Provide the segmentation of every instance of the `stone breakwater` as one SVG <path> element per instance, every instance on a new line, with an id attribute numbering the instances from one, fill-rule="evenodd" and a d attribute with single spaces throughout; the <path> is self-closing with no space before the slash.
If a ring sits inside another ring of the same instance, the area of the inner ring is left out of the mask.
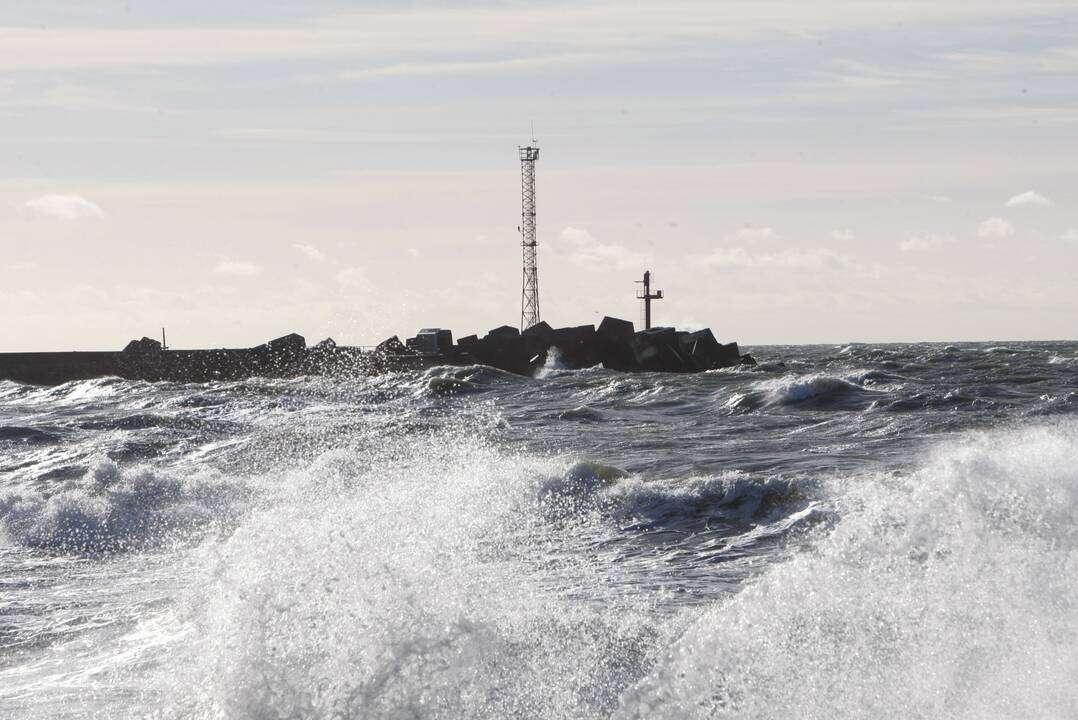
<path id="1" fill-rule="evenodd" d="M 98 352 L 0 353 L 0 379 L 46 386 L 106 376 L 152 381 L 202 382 L 260 377 L 367 374 L 425 368 L 440 365 L 487 365 L 515 374 L 532 375 L 555 355 L 560 366 L 570 370 L 598 366 L 625 372 L 663 372 L 690 373 L 742 364 L 755 364 L 751 356 L 741 354 L 736 343 L 720 344 L 709 329 L 686 333 L 669 327 L 635 331 L 632 322 L 606 317 L 597 328 L 591 325 L 555 329 L 543 322 L 522 332 L 508 325 L 493 329 L 484 336 L 469 335 L 454 343 L 451 331 L 429 328 L 402 342 L 395 335 L 373 349 L 339 346 L 330 338 L 310 347 L 302 336 L 293 333 L 250 349 L 167 350 L 150 338 L 133 341 L 121 352 Z"/>

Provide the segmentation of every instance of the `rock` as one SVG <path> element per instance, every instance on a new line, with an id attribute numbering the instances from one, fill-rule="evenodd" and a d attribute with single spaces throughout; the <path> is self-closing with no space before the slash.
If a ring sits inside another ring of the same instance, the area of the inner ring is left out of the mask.
<path id="1" fill-rule="evenodd" d="M 676 331 L 672 328 L 666 327 L 658 327 L 636 332 L 631 343 L 637 365 L 640 369 L 653 372 L 665 371 L 666 367 L 664 348 L 672 347 L 677 341 Z"/>
<path id="2" fill-rule="evenodd" d="M 394 335 L 378 344 L 375 348 L 374 352 L 380 355 L 412 355 L 415 353 L 408 348 L 399 340 L 398 336 Z"/>
<path id="3" fill-rule="evenodd" d="M 741 357 L 738 345 L 735 341 L 721 346 L 721 357 L 719 361 L 723 363 L 722 367 L 735 365 L 739 363 Z"/>
<path id="4" fill-rule="evenodd" d="M 123 352 L 128 353 L 139 353 L 158 352 L 162 350 L 162 345 L 160 341 L 148 337 L 144 337 L 140 340 L 133 340 L 125 346 Z"/>
<path id="5" fill-rule="evenodd" d="M 494 337 L 519 337 L 520 333 L 516 327 L 506 325 L 502 325 L 489 331 L 484 339 Z"/>
<path id="6" fill-rule="evenodd" d="M 540 322 L 524 330 L 521 336 L 536 338 L 543 340 L 551 340 L 554 335 L 554 331 L 549 324 L 544 321 Z"/>
<path id="7" fill-rule="evenodd" d="M 596 331 L 595 342 L 595 349 L 596 359 L 606 368 L 625 372 L 629 372 L 639 369 L 633 349 L 634 327 L 632 322 L 610 317 L 604 317 Z"/>
<path id="8" fill-rule="evenodd" d="M 483 338 L 461 347 L 469 354 L 475 358 L 481 363 L 507 371 L 519 374 L 527 374 L 529 370 L 529 361 L 535 354 L 533 345 L 539 341 L 533 338 L 525 338 L 519 335 L 495 335 L 489 334 Z"/>
<path id="9" fill-rule="evenodd" d="M 275 354 L 291 354 L 301 352 L 306 350 L 306 342 L 304 337 L 296 333 L 292 333 L 267 342 L 263 347 Z"/>
<path id="10" fill-rule="evenodd" d="M 604 339 L 614 342 L 623 342 L 627 343 L 632 340 L 634 333 L 634 326 L 632 322 L 607 316 L 603 318 L 596 332 Z"/>
<path id="11" fill-rule="evenodd" d="M 427 328 L 419 331 L 416 336 L 406 341 L 407 347 L 419 353 L 432 355 L 452 353 L 453 344 L 452 331 L 438 328 Z"/>

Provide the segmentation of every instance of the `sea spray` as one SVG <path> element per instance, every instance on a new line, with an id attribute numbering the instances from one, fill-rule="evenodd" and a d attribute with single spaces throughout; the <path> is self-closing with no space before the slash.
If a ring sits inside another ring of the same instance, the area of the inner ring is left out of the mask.
<path id="1" fill-rule="evenodd" d="M 835 503 L 842 520 L 808 552 L 800 553 L 749 583 L 735 598 L 715 604 L 676 643 L 642 684 L 624 696 L 619 717 L 982 718 L 1065 717 L 1078 705 L 1078 691 L 1071 680 L 1078 671 L 1078 573 L 1078 425 L 1061 424 L 943 442 L 926 466 L 910 474 L 887 474 L 834 483 Z"/>
<path id="2" fill-rule="evenodd" d="M 650 653 L 665 644 L 642 611 L 623 604 L 606 610 L 565 601 L 538 577 L 546 538 L 534 512 L 544 476 L 561 472 L 560 463 L 505 455 L 484 442 L 450 433 L 404 448 L 383 447 L 360 463 L 342 462 L 340 456 L 305 477 L 292 477 L 297 500 L 257 515 L 224 544 L 210 574 L 198 620 L 201 640 L 190 661 L 207 672 L 197 683 L 177 688 L 177 703 L 193 716 L 243 718 L 287 716 L 346 717 L 564 717 L 610 713 L 620 690 L 641 675 Z"/>

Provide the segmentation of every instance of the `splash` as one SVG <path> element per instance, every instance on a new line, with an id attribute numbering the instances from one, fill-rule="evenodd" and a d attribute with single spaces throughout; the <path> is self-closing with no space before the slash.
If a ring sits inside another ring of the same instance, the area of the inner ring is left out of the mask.
<path id="1" fill-rule="evenodd" d="M 536 369 L 534 376 L 539 379 L 545 379 L 554 377 L 567 371 L 567 368 L 562 360 L 562 350 L 557 347 L 551 347 L 546 351 L 544 362 L 542 366 Z"/>
<path id="2" fill-rule="evenodd" d="M 243 718 L 288 717 L 561 718 L 610 714 L 616 706 L 618 692 L 640 676 L 650 654 L 667 643 L 641 609 L 621 604 L 604 609 L 569 601 L 541 580 L 542 548 L 551 541 L 535 509 L 547 476 L 560 473 L 556 461 L 506 455 L 476 438 L 458 434 L 404 446 L 388 443 L 362 456 L 341 452 L 289 480 L 296 499 L 254 517 L 228 540 L 209 572 L 197 615 L 201 639 L 188 661 L 201 677 L 173 689 L 183 716 Z M 589 474 L 612 478 L 618 473 L 601 469 Z"/>
<path id="3" fill-rule="evenodd" d="M 254 494 L 253 489 L 241 482 L 225 479 L 208 470 L 190 475 L 178 475 L 141 468 L 122 470 L 112 461 L 98 458 L 85 474 L 68 483 L 65 488 L 46 497 L 37 492 L 11 489 L 0 491 L 0 536 L 17 545 L 64 553 L 85 554 L 115 553 L 196 541 L 209 535 L 221 533 L 233 526 Z"/>
<path id="4" fill-rule="evenodd" d="M 1071 680 L 1078 671 L 1078 521 L 1077 427 L 1072 424 L 978 436 L 955 446 L 943 446 L 925 468 L 908 476 L 879 476 L 839 487 L 842 521 L 809 552 L 802 553 L 759 578 L 731 601 L 714 606 L 674 645 L 648 678 L 624 698 L 619 717 L 678 718 L 704 717 L 905 718 L 1064 717 L 1078 708 L 1078 691 Z"/>

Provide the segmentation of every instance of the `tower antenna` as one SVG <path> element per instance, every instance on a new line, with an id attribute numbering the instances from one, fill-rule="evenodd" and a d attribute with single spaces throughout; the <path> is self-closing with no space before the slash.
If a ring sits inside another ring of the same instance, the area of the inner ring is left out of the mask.
<path id="1" fill-rule="evenodd" d="M 539 149 L 533 136 L 533 145 L 518 148 L 522 174 L 522 223 L 520 229 L 522 237 L 523 261 L 523 274 L 521 308 L 521 331 L 526 329 L 540 322 L 537 270 L 537 251 L 535 176 L 535 163 L 539 154 Z"/>

